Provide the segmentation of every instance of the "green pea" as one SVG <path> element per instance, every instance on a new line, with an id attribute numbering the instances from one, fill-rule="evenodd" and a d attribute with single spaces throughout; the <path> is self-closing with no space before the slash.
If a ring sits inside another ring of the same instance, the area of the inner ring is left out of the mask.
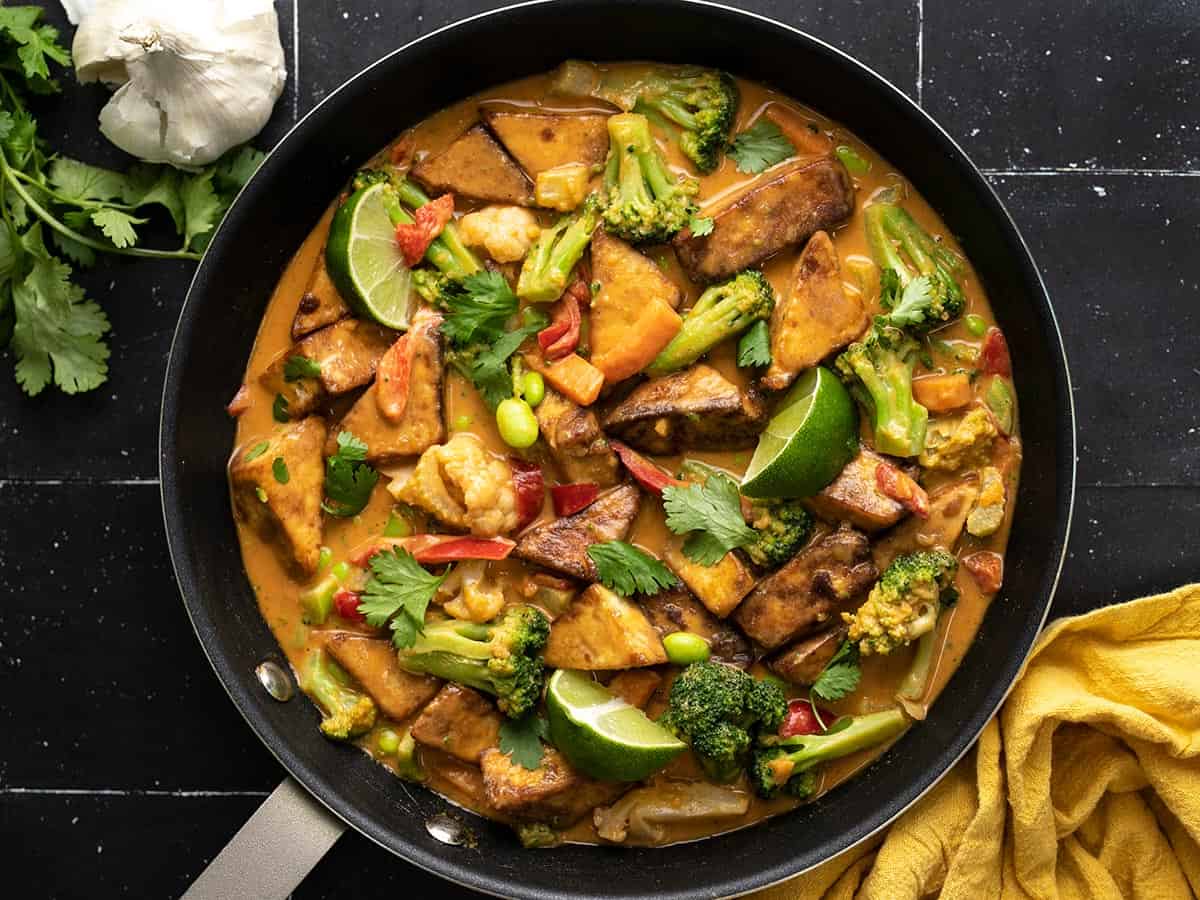
<path id="1" fill-rule="evenodd" d="M 496 421 L 501 438 L 510 446 L 517 449 L 524 449 L 533 445 L 537 439 L 539 430 L 537 420 L 527 402 L 516 398 L 508 398 L 500 403 L 496 411 Z"/>
<path id="2" fill-rule="evenodd" d="M 399 750 L 401 738 L 394 730 L 388 729 L 383 729 L 379 734 L 377 744 L 379 751 L 384 754 L 389 755 L 395 755 Z"/>
<path id="3" fill-rule="evenodd" d="M 524 374 L 522 390 L 525 401 L 531 408 L 535 408 L 543 401 L 545 394 L 545 384 L 543 376 L 537 372 L 532 371 Z"/>
<path id="4" fill-rule="evenodd" d="M 663 644 L 670 662 L 680 665 L 684 665 L 707 660 L 710 655 L 710 648 L 707 642 L 700 636 L 685 632 L 676 632 L 666 636 L 663 640 Z"/>
<path id="5" fill-rule="evenodd" d="M 967 329 L 970 334 L 977 337 L 982 336 L 987 332 L 987 321 L 982 317 L 975 314 L 971 314 L 965 317 L 965 324 Z"/>
<path id="6" fill-rule="evenodd" d="M 452 424 L 453 430 L 458 431 L 464 431 L 469 429 L 473 423 L 473 420 L 471 416 L 463 414 L 456 417 Z"/>
<path id="7" fill-rule="evenodd" d="M 847 145 L 840 145 L 835 148 L 835 154 L 852 174 L 861 175 L 868 173 L 871 168 L 870 162 L 861 157 L 855 150 Z"/>
<path id="8" fill-rule="evenodd" d="M 324 572 L 329 566 L 332 561 L 332 549 L 326 546 L 322 546 L 320 549 L 318 564 L 318 572 Z"/>

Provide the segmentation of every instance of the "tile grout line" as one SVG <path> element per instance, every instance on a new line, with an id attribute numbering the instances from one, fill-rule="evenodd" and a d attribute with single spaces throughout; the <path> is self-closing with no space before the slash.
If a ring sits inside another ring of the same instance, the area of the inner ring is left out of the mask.
<path id="1" fill-rule="evenodd" d="M 270 791 L 244 790 L 204 790 L 126 789 L 77 788 L 0 787 L 0 796 L 78 796 L 82 797 L 103 796 L 126 797 L 182 798 L 258 798 L 270 796 Z"/>
<path id="2" fill-rule="evenodd" d="M 299 78 L 300 72 L 300 40 L 299 17 L 299 0 L 293 0 L 293 17 L 292 28 L 293 50 L 293 105 L 292 116 L 294 125 L 298 121 L 300 100 L 299 96 L 300 86 Z"/>
<path id="3" fill-rule="evenodd" d="M 924 55 L 923 39 L 924 17 L 924 0 L 917 0 L 917 24 L 916 49 L 916 101 L 918 105 L 923 107 L 923 77 Z"/>

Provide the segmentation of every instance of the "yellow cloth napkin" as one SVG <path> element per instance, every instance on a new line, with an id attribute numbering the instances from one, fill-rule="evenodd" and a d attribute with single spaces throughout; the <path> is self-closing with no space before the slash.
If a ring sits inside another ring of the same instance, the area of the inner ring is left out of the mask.
<path id="1" fill-rule="evenodd" d="M 975 748 L 928 794 L 894 824 L 884 837 L 871 840 L 788 882 L 753 895 L 758 900 L 911 900 L 935 896 L 945 900 L 1124 900 L 1186 900 L 1200 896 L 1200 584 L 1053 622 L 1040 637 L 1022 674 L 998 717 L 986 726 Z"/>

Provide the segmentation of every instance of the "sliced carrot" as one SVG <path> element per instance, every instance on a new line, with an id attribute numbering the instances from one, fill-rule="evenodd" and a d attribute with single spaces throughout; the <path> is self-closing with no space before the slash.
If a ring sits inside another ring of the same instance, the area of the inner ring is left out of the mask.
<path id="1" fill-rule="evenodd" d="M 538 352 L 524 354 L 524 361 L 532 369 L 540 373 L 551 386 L 579 406 L 589 406 L 596 401 L 604 382 L 604 376 L 601 371 L 577 354 L 573 353 L 553 362 L 546 362 Z"/>
<path id="2" fill-rule="evenodd" d="M 973 397 L 969 375 L 963 373 L 931 375 L 913 380 L 913 394 L 918 403 L 935 413 L 945 412 L 958 409 L 971 403 Z"/>

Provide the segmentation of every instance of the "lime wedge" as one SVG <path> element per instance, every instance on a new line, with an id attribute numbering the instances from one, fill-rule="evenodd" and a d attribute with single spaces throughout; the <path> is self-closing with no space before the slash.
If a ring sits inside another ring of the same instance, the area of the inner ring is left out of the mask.
<path id="1" fill-rule="evenodd" d="M 686 745 L 635 707 L 617 697 L 584 673 L 568 670 L 557 670 L 549 680 L 546 705 L 551 740 L 576 768 L 595 778 L 620 781 L 637 781 L 649 776 L 686 749 Z"/>
<path id="2" fill-rule="evenodd" d="M 391 187 L 385 183 L 378 183 L 356 191 L 339 208 L 333 217 L 326 249 L 326 263 L 329 274 L 342 296 L 355 312 L 391 329 L 406 330 L 409 324 L 412 307 L 411 275 L 395 239 L 395 226 L 388 211 L 396 202 L 390 195 Z"/>
<path id="3" fill-rule="evenodd" d="M 742 492 L 748 496 L 790 498 L 811 496 L 832 482 L 857 452 L 858 442 L 857 412 L 849 393 L 835 375 L 823 367 L 816 367 L 804 373 L 784 397 L 760 438 L 741 485 Z"/>

